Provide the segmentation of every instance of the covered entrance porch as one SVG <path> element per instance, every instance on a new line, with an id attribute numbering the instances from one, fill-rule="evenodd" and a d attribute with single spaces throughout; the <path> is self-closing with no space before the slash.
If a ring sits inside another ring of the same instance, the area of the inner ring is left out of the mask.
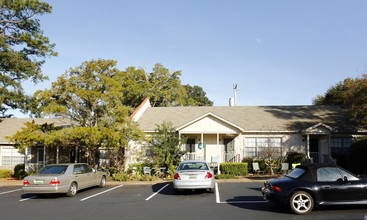
<path id="1" fill-rule="evenodd" d="M 208 113 L 182 126 L 177 128 L 180 137 L 184 136 L 187 140 L 187 144 L 181 147 L 184 150 L 188 150 L 187 154 L 183 156 L 182 160 L 203 160 L 209 163 L 239 162 L 240 162 L 240 148 L 241 142 L 239 140 L 244 129 L 218 116 L 211 113 Z"/>
<path id="2" fill-rule="evenodd" d="M 306 138 L 306 156 L 311 159 L 312 163 L 332 163 L 334 164 L 335 162 L 331 156 L 330 139 L 332 132 L 334 129 L 329 126 L 328 126 L 324 124 L 320 123 L 316 125 L 309 128 L 305 130 L 304 135 L 305 140 Z"/>

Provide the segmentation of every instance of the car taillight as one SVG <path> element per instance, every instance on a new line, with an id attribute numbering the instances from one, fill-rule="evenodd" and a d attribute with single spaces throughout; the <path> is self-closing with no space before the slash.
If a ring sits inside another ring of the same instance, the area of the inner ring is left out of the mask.
<path id="1" fill-rule="evenodd" d="M 280 188 L 275 186 L 271 186 L 271 190 L 274 191 L 280 192 L 282 190 Z"/>
<path id="2" fill-rule="evenodd" d="M 26 180 L 24 180 L 23 183 L 23 185 L 29 185 L 29 182 Z"/>
<path id="3" fill-rule="evenodd" d="M 174 179 L 181 180 L 181 179 L 178 173 L 177 173 L 174 175 Z"/>
<path id="4" fill-rule="evenodd" d="M 208 173 L 206 174 L 205 179 L 209 179 L 213 177 L 213 176 L 210 172 L 206 172 Z"/>
<path id="5" fill-rule="evenodd" d="M 60 180 L 59 180 L 55 178 L 56 179 L 52 179 L 50 183 L 51 184 L 60 184 Z"/>

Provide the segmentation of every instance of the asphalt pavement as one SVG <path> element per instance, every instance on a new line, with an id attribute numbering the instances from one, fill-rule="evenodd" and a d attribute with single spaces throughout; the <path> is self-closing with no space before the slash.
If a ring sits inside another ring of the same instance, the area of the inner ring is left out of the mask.
<path id="1" fill-rule="evenodd" d="M 1 219 L 101 219 L 241 219 L 310 219 L 363 219 L 367 212 L 367 206 L 345 206 L 317 208 L 308 215 L 302 216 L 293 214 L 288 208 L 274 205 L 263 200 L 260 190 L 263 184 L 262 182 L 230 182 L 226 181 L 217 181 L 217 192 L 211 193 L 202 190 L 186 191 L 179 194 L 174 194 L 172 183 L 163 181 L 162 182 L 145 184 L 140 183 L 128 184 L 110 184 L 105 188 L 92 188 L 78 192 L 75 197 L 67 197 L 63 195 L 52 195 L 40 196 L 22 193 L 20 185 L 0 187 L 0 203 Z"/>

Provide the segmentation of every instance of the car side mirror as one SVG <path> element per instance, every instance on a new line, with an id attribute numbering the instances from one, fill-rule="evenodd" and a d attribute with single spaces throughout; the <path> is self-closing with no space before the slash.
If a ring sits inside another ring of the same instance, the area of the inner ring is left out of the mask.
<path id="1" fill-rule="evenodd" d="M 348 180 L 347 176 L 344 176 L 343 180 L 344 182 L 348 182 Z"/>

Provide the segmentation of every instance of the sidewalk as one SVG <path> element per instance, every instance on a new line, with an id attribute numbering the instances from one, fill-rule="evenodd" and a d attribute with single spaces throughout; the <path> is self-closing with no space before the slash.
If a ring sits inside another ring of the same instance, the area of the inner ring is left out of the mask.
<path id="1" fill-rule="evenodd" d="M 263 182 L 266 180 L 275 177 L 267 176 L 256 176 L 248 177 L 241 176 L 236 179 L 216 179 L 215 182 L 220 183 L 224 183 L 228 182 L 229 183 L 254 182 Z M 160 179 L 158 179 L 154 181 L 113 181 L 109 180 L 106 185 L 152 185 L 162 183 L 173 182 L 169 180 Z M 22 186 L 23 184 L 23 180 L 18 180 L 11 178 L 0 178 L 0 187 L 5 186 Z"/>

